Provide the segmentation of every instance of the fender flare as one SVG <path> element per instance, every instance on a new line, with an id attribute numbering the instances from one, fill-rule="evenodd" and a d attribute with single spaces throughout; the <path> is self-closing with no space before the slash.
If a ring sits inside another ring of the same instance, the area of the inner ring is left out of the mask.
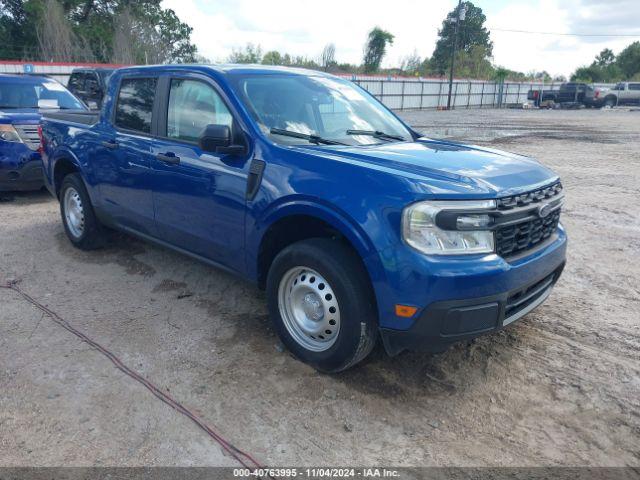
<path id="1" fill-rule="evenodd" d="M 80 161 L 73 151 L 66 147 L 58 147 L 53 154 L 51 158 L 50 167 L 51 171 L 47 173 L 47 177 L 51 179 L 51 184 L 55 192 L 57 192 L 60 186 L 56 185 L 55 172 L 58 162 L 62 160 L 67 161 L 74 165 L 85 184 L 86 188 L 88 184 L 84 169 Z M 94 200 L 91 189 L 87 188 L 93 204 Z"/>
<path id="2" fill-rule="evenodd" d="M 350 216 L 345 212 L 337 208 L 333 205 L 320 199 L 301 196 L 294 196 L 285 198 L 272 205 L 255 220 L 254 228 L 248 228 L 248 233 L 253 230 L 254 234 L 247 237 L 247 251 L 255 252 L 255 258 L 248 258 L 248 271 L 250 277 L 257 278 L 258 251 L 266 233 L 273 224 L 286 217 L 300 215 L 318 218 L 330 225 L 342 234 L 351 244 L 359 255 L 369 276 L 376 298 L 378 294 L 378 289 L 374 287 L 377 283 L 386 281 L 386 276 L 378 250 L 370 237 L 361 226 Z"/>

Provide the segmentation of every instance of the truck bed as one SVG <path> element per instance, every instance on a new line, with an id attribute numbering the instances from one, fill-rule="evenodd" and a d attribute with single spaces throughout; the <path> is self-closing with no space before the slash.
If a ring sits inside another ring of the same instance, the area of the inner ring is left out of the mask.
<path id="1" fill-rule="evenodd" d="M 85 125 L 87 126 L 91 126 L 98 123 L 100 114 L 99 112 L 87 111 L 79 111 L 76 110 L 72 111 L 63 111 L 47 112 L 42 115 L 44 119 L 50 119 L 56 121 L 60 121 Z"/>

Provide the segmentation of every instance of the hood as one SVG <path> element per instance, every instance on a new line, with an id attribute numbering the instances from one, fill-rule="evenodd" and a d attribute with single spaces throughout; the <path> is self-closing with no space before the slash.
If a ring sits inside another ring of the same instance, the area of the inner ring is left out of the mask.
<path id="1" fill-rule="evenodd" d="M 0 122 L 5 124 L 9 123 L 13 124 L 30 123 L 38 123 L 41 118 L 41 110 L 35 109 L 13 109 L 9 110 L 4 110 L 0 111 Z"/>
<path id="2" fill-rule="evenodd" d="M 516 194 L 549 184 L 558 178 L 555 173 L 531 158 L 494 149 L 426 139 L 420 139 L 414 142 L 402 143 L 390 143 L 371 146 L 337 147 L 332 146 L 310 147 L 303 146 L 297 147 L 308 151 L 321 151 L 331 158 L 359 163 L 365 166 L 410 177 L 423 182 L 432 193 L 464 193 L 483 194 L 490 197 Z M 460 188 L 449 188 L 446 184 L 457 184 Z"/>

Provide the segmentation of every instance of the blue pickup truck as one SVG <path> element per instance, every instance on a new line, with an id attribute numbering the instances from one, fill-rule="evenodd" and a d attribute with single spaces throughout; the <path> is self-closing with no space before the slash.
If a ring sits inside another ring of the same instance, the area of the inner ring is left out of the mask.
<path id="1" fill-rule="evenodd" d="M 275 67 L 170 65 L 119 69 L 112 75 L 101 113 L 55 113 L 43 117 L 43 159 L 47 188 L 60 200 L 62 221 L 69 240 L 82 250 L 102 246 L 106 227 L 122 230 L 240 275 L 265 289 L 270 316 L 283 343 L 300 359 L 325 372 L 341 371 L 364 359 L 380 339 L 390 356 L 405 350 L 443 351 L 450 344 L 504 328 L 546 300 L 565 265 L 566 235 L 559 219 L 564 196 L 558 175 L 532 159 L 487 148 L 430 139 L 413 130 L 369 94 L 351 82 L 318 72 Z"/>
<path id="2" fill-rule="evenodd" d="M 68 109 L 81 110 L 86 108 L 81 102 L 68 92 L 64 86 L 49 78 L 36 76 L 0 75 L 0 191 L 15 191 L 38 190 L 44 186 L 39 149 L 40 145 L 38 127 L 42 111 Z"/>

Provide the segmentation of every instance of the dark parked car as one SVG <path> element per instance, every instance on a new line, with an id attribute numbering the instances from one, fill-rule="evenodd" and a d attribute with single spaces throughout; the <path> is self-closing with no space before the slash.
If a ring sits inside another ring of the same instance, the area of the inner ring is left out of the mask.
<path id="1" fill-rule="evenodd" d="M 101 109 L 103 98 L 106 92 L 107 81 L 114 70 L 113 68 L 83 68 L 81 69 L 74 69 L 68 81 L 67 87 L 72 93 L 85 102 L 87 106 L 92 109 Z"/>
<path id="2" fill-rule="evenodd" d="M 40 152 L 40 141 L 38 128 L 41 115 L 44 111 L 77 109 L 86 110 L 82 102 L 69 93 L 63 85 L 52 79 L 40 76 L 0 75 L 0 191 L 35 190 L 40 189 L 44 185 Z"/>
<path id="3" fill-rule="evenodd" d="M 585 104 L 585 99 L 593 95 L 594 87 L 586 83 L 572 82 L 562 83 L 558 94 L 557 103 L 567 105 L 572 104 L 576 106 Z"/>
<path id="4" fill-rule="evenodd" d="M 539 88 L 528 90 L 527 97 L 529 101 L 533 101 L 535 105 L 539 107 L 543 101 L 544 102 L 549 101 L 558 102 L 559 89 L 555 89 L 549 88 L 550 89 Z"/>

